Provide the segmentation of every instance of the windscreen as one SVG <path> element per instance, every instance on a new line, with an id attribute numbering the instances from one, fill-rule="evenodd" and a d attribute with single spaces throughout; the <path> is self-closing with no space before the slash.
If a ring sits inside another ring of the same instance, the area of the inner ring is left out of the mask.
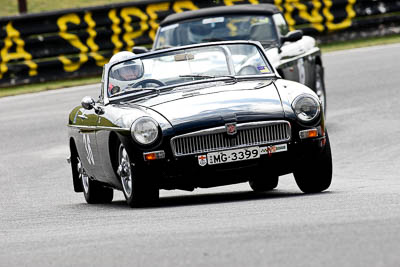
<path id="1" fill-rule="evenodd" d="M 182 49 L 166 52 L 161 52 L 154 55 L 141 57 L 116 64 L 111 67 L 109 71 L 108 87 L 108 96 L 111 97 L 127 93 L 141 92 L 147 88 L 159 88 L 172 85 L 180 85 L 192 82 L 208 80 L 212 80 L 219 77 L 244 77 L 250 75 L 260 75 L 272 74 L 270 66 L 256 45 L 249 43 L 245 44 L 239 42 L 238 44 L 216 45 L 207 45 L 199 47 L 187 49 Z"/>
<path id="2" fill-rule="evenodd" d="M 156 49 L 172 46 L 177 46 L 215 41 L 234 40 L 277 41 L 277 34 L 271 16 L 232 16 L 201 18 L 161 27 L 157 36 L 154 47 Z"/>

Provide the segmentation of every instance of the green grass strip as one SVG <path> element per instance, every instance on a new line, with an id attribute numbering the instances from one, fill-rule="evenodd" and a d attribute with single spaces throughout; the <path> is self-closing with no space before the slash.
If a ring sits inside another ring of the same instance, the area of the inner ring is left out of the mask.
<path id="1" fill-rule="evenodd" d="M 340 50 L 344 50 L 358 48 L 371 46 L 382 45 L 397 43 L 400 43 L 400 35 L 391 35 L 389 36 L 377 37 L 373 37 L 353 40 L 349 41 L 341 41 L 333 42 L 328 44 L 324 44 L 320 45 L 320 47 L 323 53 L 328 52 Z"/>
<path id="2" fill-rule="evenodd" d="M 97 76 L 99 77 L 83 78 L 65 80 L 53 81 L 38 83 L 24 85 L 9 87 L 0 88 L 0 97 L 16 95 L 30 93 L 39 92 L 49 90 L 59 89 L 60 88 L 71 87 L 90 84 L 100 83 L 101 75 Z"/>

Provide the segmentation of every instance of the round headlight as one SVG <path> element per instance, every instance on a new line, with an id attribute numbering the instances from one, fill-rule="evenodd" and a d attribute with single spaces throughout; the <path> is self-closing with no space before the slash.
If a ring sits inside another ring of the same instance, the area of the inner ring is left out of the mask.
<path id="1" fill-rule="evenodd" d="M 139 143 L 145 145 L 151 144 L 152 143 L 157 139 L 158 135 L 158 123 L 153 119 L 149 117 L 142 117 L 138 119 L 132 124 L 131 130 L 131 134 L 134 139 Z"/>
<path id="2" fill-rule="evenodd" d="M 319 115 L 320 111 L 320 105 L 318 101 L 314 98 L 311 96 L 303 95 L 299 95 L 294 101 L 292 105 L 293 108 L 298 119 L 305 122 L 309 122 L 313 120 Z"/>

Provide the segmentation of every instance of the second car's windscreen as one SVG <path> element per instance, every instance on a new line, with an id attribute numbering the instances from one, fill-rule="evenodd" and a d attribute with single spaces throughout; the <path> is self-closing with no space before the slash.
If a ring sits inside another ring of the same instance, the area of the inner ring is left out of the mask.
<path id="1" fill-rule="evenodd" d="M 276 41 L 277 39 L 276 31 L 273 23 L 271 17 L 267 16 L 258 16 L 237 15 L 233 16 L 201 18 L 165 26 L 161 28 L 155 41 L 154 49 L 158 49 L 163 47 L 178 46 L 201 43 L 212 41 L 241 40 L 270 41 Z"/>

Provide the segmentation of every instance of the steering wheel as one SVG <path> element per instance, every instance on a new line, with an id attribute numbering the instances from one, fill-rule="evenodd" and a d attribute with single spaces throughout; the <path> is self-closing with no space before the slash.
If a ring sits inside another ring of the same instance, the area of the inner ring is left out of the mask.
<path id="1" fill-rule="evenodd" d="M 146 85 L 149 84 L 156 84 L 160 86 L 165 86 L 166 84 L 158 80 L 154 79 L 145 79 L 143 80 L 138 82 L 132 85 L 132 88 L 137 88 L 141 86 L 144 88 L 146 88 Z"/>
<path id="2" fill-rule="evenodd" d="M 257 69 L 257 68 L 251 65 L 248 65 L 243 67 L 239 70 L 238 75 L 255 75 L 260 73 Z"/>

